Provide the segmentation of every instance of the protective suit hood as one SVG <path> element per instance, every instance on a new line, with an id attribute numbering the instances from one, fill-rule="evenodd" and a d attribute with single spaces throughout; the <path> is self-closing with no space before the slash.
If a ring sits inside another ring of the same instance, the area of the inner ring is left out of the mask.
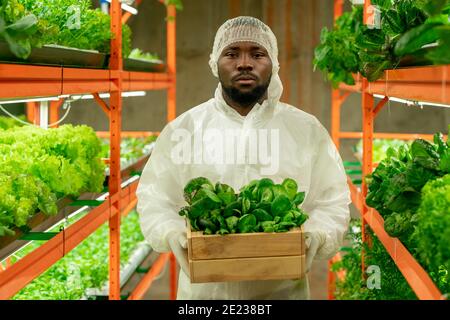
<path id="1" fill-rule="evenodd" d="M 278 49 L 276 37 L 270 28 L 265 24 L 256 18 L 247 16 L 241 16 L 226 21 L 219 29 L 216 34 L 212 51 L 209 62 L 213 75 L 218 78 L 218 60 L 223 50 L 228 46 L 237 42 L 254 42 L 266 49 L 272 62 L 272 74 L 268 90 L 268 103 L 269 107 L 273 107 L 277 105 L 283 92 L 283 88 L 281 80 L 279 76 L 279 71 L 280 67 L 278 59 Z M 222 88 L 220 82 L 217 89 L 222 96 Z"/>

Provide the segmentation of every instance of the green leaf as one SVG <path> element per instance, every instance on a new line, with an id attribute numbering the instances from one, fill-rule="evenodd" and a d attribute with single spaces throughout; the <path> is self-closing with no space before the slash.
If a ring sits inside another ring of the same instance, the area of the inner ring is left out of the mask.
<path id="1" fill-rule="evenodd" d="M 264 188 L 261 194 L 260 201 L 263 202 L 272 202 L 273 198 L 274 198 L 272 190 L 268 187 L 266 188 Z"/>
<path id="2" fill-rule="evenodd" d="M 285 189 L 287 193 L 288 197 L 290 201 L 293 201 L 295 197 L 297 192 L 298 186 L 295 180 L 288 178 L 286 178 L 282 183 L 282 185 Z"/>
<path id="3" fill-rule="evenodd" d="M 272 221 L 273 218 L 272 217 L 268 212 L 262 209 L 254 209 L 256 210 L 252 211 L 252 214 L 256 217 L 257 221 Z"/>
<path id="4" fill-rule="evenodd" d="M 263 230 L 263 232 L 275 232 L 275 222 L 273 221 L 264 221 L 260 223 Z"/>
<path id="5" fill-rule="evenodd" d="M 210 234 L 214 234 L 218 229 L 218 228 L 210 219 L 200 218 L 198 220 L 198 225 L 203 228 L 205 228 L 205 234 Z M 209 229 L 210 231 L 210 233 L 209 232 L 207 233 L 206 230 Z"/>
<path id="6" fill-rule="evenodd" d="M 244 215 L 248 213 L 250 209 L 251 205 L 251 201 L 247 198 L 242 198 L 242 214 L 244 214 Z"/>
<path id="7" fill-rule="evenodd" d="M 236 230 L 238 225 L 239 218 L 235 216 L 231 216 L 227 218 L 226 217 L 225 221 L 229 231 L 232 232 L 232 230 Z"/>
<path id="8" fill-rule="evenodd" d="M 284 195 L 278 195 L 274 200 L 271 205 L 271 211 L 274 216 L 282 216 L 288 212 L 292 207 L 291 203 L 288 197 Z"/>
<path id="9" fill-rule="evenodd" d="M 234 210 L 238 210 L 242 208 L 242 206 L 241 202 L 237 201 L 235 201 L 226 206 L 224 210 L 223 216 L 225 217 L 229 217 L 233 215 L 235 215 L 235 213 L 239 213 L 240 216 L 240 211 L 235 212 L 237 211 Z"/>
<path id="10" fill-rule="evenodd" d="M 20 19 L 14 23 L 9 25 L 5 28 L 6 31 L 11 32 L 27 32 L 27 29 L 29 29 L 36 25 L 38 21 L 35 15 L 31 14 L 28 15 Z"/>
<path id="11" fill-rule="evenodd" d="M 396 56 L 403 56 L 414 52 L 420 49 L 425 45 L 435 42 L 439 39 L 439 26 L 432 24 L 425 24 L 410 30 L 403 34 L 397 42 L 394 51 Z"/>
<path id="12" fill-rule="evenodd" d="M 256 217 L 252 214 L 246 214 L 239 218 L 239 219 L 237 227 L 239 231 L 239 232 L 244 233 L 252 232 L 256 225 L 257 225 L 257 221 Z"/>
<path id="13" fill-rule="evenodd" d="M 305 192 L 298 192 L 295 196 L 293 200 L 294 205 L 297 206 L 301 204 L 302 203 L 303 203 L 305 196 Z"/>

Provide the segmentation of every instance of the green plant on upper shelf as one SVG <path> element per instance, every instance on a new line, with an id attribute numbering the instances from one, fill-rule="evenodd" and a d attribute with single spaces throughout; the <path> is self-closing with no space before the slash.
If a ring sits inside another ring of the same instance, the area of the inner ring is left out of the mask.
<path id="1" fill-rule="evenodd" d="M 19 3 L 19 0 L 2 0 L 0 3 L 0 40 L 6 41 L 12 53 L 21 58 L 25 58 L 28 57 L 31 51 L 31 44 L 38 31 L 38 20 L 35 15 L 31 14 L 25 10 L 24 6 Z"/>
<path id="2" fill-rule="evenodd" d="M 347 12 L 337 19 L 333 30 L 329 31 L 326 27 L 321 30 L 320 43 L 315 50 L 314 65 L 314 70 L 318 68 L 323 71 L 328 80 L 332 83 L 335 88 L 339 83 L 344 82 L 348 84 L 355 84 L 352 74 L 359 72 L 359 63 L 358 50 L 355 44 L 356 40 L 356 35 L 362 23 L 363 12 L 361 7 L 353 7 L 352 12 Z"/>
<path id="3" fill-rule="evenodd" d="M 142 60 L 153 62 L 159 62 L 160 60 L 157 54 L 155 54 L 144 52 L 138 48 L 136 48 L 132 50 L 128 57 L 128 58 Z"/>
<path id="4" fill-rule="evenodd" d="M 31 0 L 20 0 L 24 5 L 26 9 L 33 13 L 38 17 L 41 30 L 41 38 L 36 41 L 35 45 L 53 44 L 81 49 L 85 49 L 96 50 L 103 53 L 110 53 L 110 41 L 113 36 L 110 24 L 110 16 L 97 9 L 92 9 L 92 1 L 88 0 L 43 0 L 39 1 Z M 128 55 L 131 49 L 131 30 L 127 25 L 123 25 L 123 55 Z"/>
<path id="5" fill-rule="evenodd" d="M 11 50 L 18 58 L 25 59 L 30 55 L 32 47 L 41 47 L 45 45 L 56 45 L 88 50 L 95 50 L 106 54 L 110 54 L 110 42 L 114 35 L 111 31 L 111 20 L 109 15 L 102 12 L 98 9 L 93 9 L 91 0 L 13 0 L 4 2 L 0 8 L 0 39 L 4 38 L 9 44 Z M 122 30 L 122 48 L 124 56 L 128 56 L 131 50 L 131 28 L 125 24 Z"/>
<path id="6" fill-rule="evenodd" d="M 401 140 L 391 139 L 373 139 L 373 146 L 372 151 L 373 157 L 372 161 L 375 163 L 379 163 L 384 159 L 389 148 L 398 148 L 406 143 L 410 145 L 411 141 L 407 142 Z M 363 146 L 363 142 L 361 139 L 353 148 L 354 153 L 358 160 L 362 161 Z"/>
<path id="7" fill-rule="evenodd" d="M 337 19 L 334 28 L 330 31 L 326 28 L 322 29 L 321 42 L 315 51 L 314 68 L 320 68 L 335 88 L 342 82 L 351 85 L 355 84 L 352 74 L 359 72 L 370 81 L 374 81 L 380 78 L 386 69 L 394 69 L 404 65 L 409 66 L 415 66 L 450 63 L 450 23 L 448 17 L 450 10 L 450 0 L 422 0 L 418 1 L 410 0 L 375 0 L 371 2 L 380 9 L 381 21 L 380 26 L 370 27 L 362 23 L 362 7 L 353 7 L 352 13 L 346 13 Z"/>

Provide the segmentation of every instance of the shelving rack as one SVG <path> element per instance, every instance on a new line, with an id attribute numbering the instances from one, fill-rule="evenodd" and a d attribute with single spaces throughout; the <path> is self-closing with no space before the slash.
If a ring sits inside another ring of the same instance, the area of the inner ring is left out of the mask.
<path id="1" fill-rule="evenodd" d="M 111 300 L 120 300 L 120 283 L 119 279 L 120 269 L 120 226 L 121 216 L 125 215 L 135 207 L 137 202 L 135 193 L 138 182 L 137 180 L 126 186 L 121 186 L 120 149 L 120 136 L 127 136 L 122 131 L 121 123 L 122 117 L 122 92 L 140 90 L 167 90 L 167 121 L 173 120 L 176 116 L 176 9 L 174 5 L 167 5 L 167 70 L 163 73 L 129 72 L 123 70 L 122 49 L 122 21 L 126 22 L 130 15 L 122 13 L 120 0 L 112 0 L 110 8 L 111 22 L 111 30 L 114 36 L 111 42 L 111 52 L 109 69 L 103 70 L 13 64 L 0 64 L 0 98 L 15 99 L 25 97 L 60 96 L 78 94 L 93 94 L 96 100 L 109 118 L 110 157 L 107 162 L 110 168 L 109 195 L 106 200 L 93 208 L 87 215 L 58 234 L 37 249 L 3 271 L 0 271 L 0 299 L 9 299 L 22 288 L 59 260 L 104 223 L 108 220 L 110 233 L 109 296 Z M 129 298 L 140 299 L 151 284 L 155 276 L 160 273 L 166 263 L 170 262 L 170 298 L 175 300 L 176 288 L 176 262 L 172 253 L 161 255 Z M 58 102 L 51 108 L 50 119 L 58 119 Z M 109 105 L 99 97 L 98 93 L 110 93 Z M 29 116 L 34 117 L 38 115 L 35 109 L 29 109 Z M 158 0 L 163 4 L 164 0 Z"/>
<path id="2" fill-rule="evenodd" d="M 372 154 L 373 138 L 382 138 L 402 139 L 406 140 L 419 138 L 431 139 L 433 135 L 405 134 L 386 133 L 382 134 L 374 133 L 374 122 L 378 113 L 388 101 L 388 97 L 394 97 L 407 100 L 420 101 L 439 104 L 450 105 L 450 65 L 442 66 L 416 67 L 385 71 L 383 78 L 371 83 L 359 75 L 355 76 L 356 84 L 352 86 L 341 84 L 338 89 L 332 91 L 332 138 L 338 149 L 340 147 L 340 139 L 348 139 L 363 138 L 363 155 L 362 172 L 363 176 L 371 173 L 373 169 Z M 427 273 L 397 238 L 390 237 L 385 231 L 383 225 L 384 221 L 379 213 L 365 204 L 365 198 L 367 194 L 367 186 L 363 180 L 362 185 L 359 189 L 349 178 L 348 183 L 350 188 L 352 201 L 361 214 L 362 220 L 362 238 L 364 243 L 371 243 L 366 231 L 368 225 L 377 236 L 419 299 L 430 299 L 437 300 L 445 298 L 436 286 Z M 345 99 L 352 93 L 362 93 L 362 132 L 342 132 L 340 122 L 340 111 Z M 334 0 L 334 15 L 335 19 L 342 15 L 344 0 Z M 329 299 L 333 299 L 335 275 L 329 270 Z M 364 3 L 364 23 L 368 22 L 368 7 L 372 4 L 367 0 Z M 376 106 L 374 102 L 374 94 L 385 96 Z M 362 274 L 365 274 L 364 253 L 362 259 Z M 329 266 L 340 258 L 336 257 L 329 262 Z M 344 277 L 341 273 L 338 277 Z"/>

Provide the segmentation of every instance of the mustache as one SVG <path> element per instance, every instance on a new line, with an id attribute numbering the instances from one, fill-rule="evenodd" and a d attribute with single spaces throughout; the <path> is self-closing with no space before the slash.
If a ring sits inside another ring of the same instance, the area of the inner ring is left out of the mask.
<path id="1" fill-rule="evenodd" d="M 242 79 L 246 79 L 257 80 L 258 78 L 257 76 L 253 74 L 248 72 L 243 72 L 245 73 L 240 73 L 233 77 L 232 80 L 233 81 L 241 80 Z"/>

